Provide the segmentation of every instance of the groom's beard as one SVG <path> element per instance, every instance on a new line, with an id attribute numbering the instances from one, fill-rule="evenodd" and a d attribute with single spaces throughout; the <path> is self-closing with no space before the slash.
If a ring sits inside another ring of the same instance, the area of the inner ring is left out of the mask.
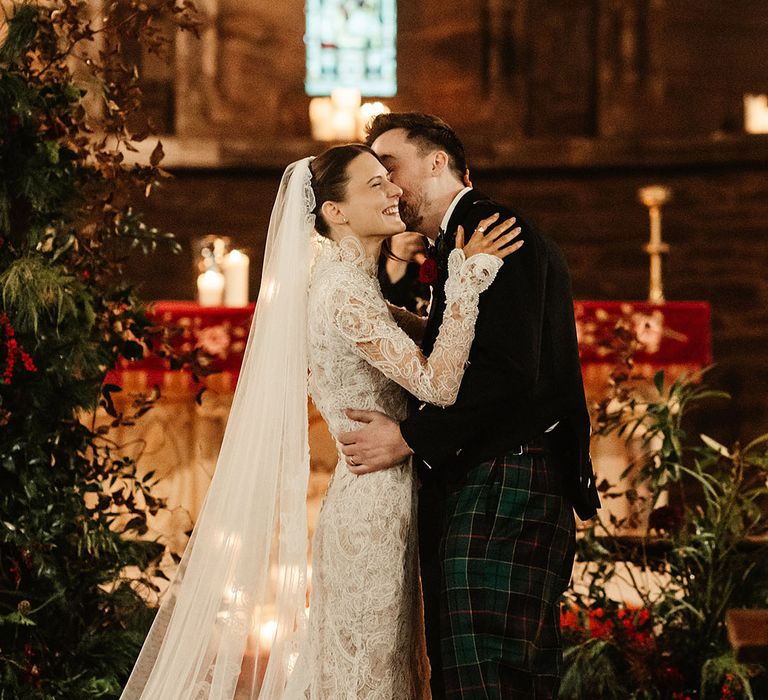
<path id="1" fill-rule="evenodd" d="M 410 197 L 408 201 L 401 198 L 399 204 L 400 216 L 401 220 L 405 223 L 407 231 L 421 232 L 423 221 L 423 217 L 420 212 L 423 210 L 424 202 L 424 197 L 414 195 L 412 202 Z"/>

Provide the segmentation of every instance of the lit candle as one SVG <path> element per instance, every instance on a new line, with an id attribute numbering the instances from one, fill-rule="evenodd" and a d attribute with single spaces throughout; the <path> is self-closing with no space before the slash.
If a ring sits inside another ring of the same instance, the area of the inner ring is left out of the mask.
<path id="1" fill-rule="evenodd" d="M 271 619 L 263 623 L 260 627 L 260 648 L 268 653 L 271 649 L 277 630 L 277 620 Z"/>
<path id="2" fill-rule="evenodd" d="M 356 113 L 345 109 L 340 109 L 334 112 L 332 120 L 332 125 L 335 139 L 341 141 L 346 141 L 355 139 L 358 131 Z"/>
<path id="3" fill-rule="evenodd" d="M 225 281 L 224 292 L 224 305 L 232 307 L 242 307 L 247 306 L 249 298 L 248 290 L 249 280 L 249 260 L 248 256 L 237 250 L 232 250 L 226 257 L 224 263 L 224 277 Z"/>
<path id="4" fill-rule="evenodd" d="M 376 116 L 383 113 L 389 113 L 390 109 L 384 103 L 377 101 L 362 104 L 359 111 L 359 130 L 358 137 L 363 141 L 366 137 L 366 127 L 371 120 Z"/>
<path id="5" fill-rule="evenodd" d="M 361 94 L 359 90 L 352 88 L 338 88 L 333 90 L 331 97 L 332 104 L 334 111 L 332 123 L 334 133 L 336 140 L 352 140 L 357 137 L 358 129 L 359 112 L 361 104 Z"/>
<path id="6" fill-rule="evenodd" d="M 768 95 L 764 94 L 744 94 L 744 117 L 745 131 L 755 134 L 764 133 L 768 133 Z"/>
<path id="7" fill-rule="evenodd" d="M 198 292 L 198 301 L 201 306 L 219 306 L 222 304 L 225 282 L 224 277 L 220 272 L 213 270 L 208 270 L 198 276 L 197 282 Z"/>
<path id="8" fill-rule="evenodd" d="M 334 107 L 338 110 L 343 110 L 353 112 L 357 111 L 361 105 L 361 95 L 360 91 L 354 88 L 337 88 L 332 91 L 331 99 Z"/>
<path id="9" fill-rule="evenodd" d="M 333 105 L 330 97 L 318 97 L 311 99 L 309 107 L 309 114 L 313 139 L 317 141 L 334 141 L 334 134 L 332 121 L 334 110 Z"/>

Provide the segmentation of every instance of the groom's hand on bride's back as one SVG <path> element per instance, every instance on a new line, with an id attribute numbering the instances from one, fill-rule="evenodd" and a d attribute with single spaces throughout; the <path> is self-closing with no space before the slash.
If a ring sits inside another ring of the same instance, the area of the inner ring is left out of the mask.
<path id="1" fill-rule="evenodd" d="M 339 440 L 342 444 L 342 451 L 345 456 L 348 469 L 357 476 L 401 465 L 413 452 L 406 443 L 401 434 L 399 424 L 388 416 L 380 412 L 351 409 L 346 409 L 346 416 L 352 420 L 364 424 L 360 429 L 339 434 Z"/>

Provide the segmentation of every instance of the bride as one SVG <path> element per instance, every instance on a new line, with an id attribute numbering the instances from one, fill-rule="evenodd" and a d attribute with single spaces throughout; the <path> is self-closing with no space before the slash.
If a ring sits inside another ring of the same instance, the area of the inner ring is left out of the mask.
<path id="1" fill-rule="evenodd" d="M 357 426 L 344 413 L 349 406 L 382 411 L 398 419 L 405 418 L 407 393 L 432 404 L 449 405 L 456 399 L 473 337 L 480 294 L 491 285 L 505 257 L 521 247 L 510 219 L 483 236 L 495 217 L 482 221 L 465 247 L 461 229 L 449 260 L 444 319 L 432 354 L 426 359 L 415 344 L 424 325 L 419 318 L 385 303 L 375 278 L 382 242 L 405 229 L 397 208 L 402 191 L 389 180 L 386 169 L 368 147 L 351 143 L 289 165 L 283 176 L 270 221 L 261 287 L 245 357 L 214 476 L 192 536 L 121 697 L 160 700 L 229 700 L 237 698 L 337 700 L 429 697 L 417 571 L 415 485 L 410 464 L 364 476 L 353 476 L 341 455 L 320 514 L 313 542 L 311 612 L 306 611 L 307 532 L 306 494 L 309 472 L 306 395 L 308 389 L 334 436 Z"/>

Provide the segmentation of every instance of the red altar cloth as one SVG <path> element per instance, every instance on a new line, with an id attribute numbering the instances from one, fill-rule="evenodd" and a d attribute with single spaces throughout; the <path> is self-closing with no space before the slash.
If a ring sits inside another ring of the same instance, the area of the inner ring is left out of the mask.
<path id="1" fill-rule="evenodd" d="M 643 345 L 634 355 L 635 371 L 650 379 L 658 370 L 663 369 L 667 380 L 673 380 L 683 373 L 691 373 L 712 364 L 710 305 L 706 302 L 668 302 L 661 304 L 627 301 L 577 301 L 574 306 L 583 378 L 587 395 L 594 398 L 602 395 L 617 357 L 610 344 L 616 324 L 621 320 Z"/>
<path id="2" fill-rule="evenodd" d="M 708 302 L 668 302 L 661 305 L 630 301 L 577 301 L 574 305 L 581 360 L 586 382 L 605 374 L 615 360 L 605 342 L 612 337 L 614 327 L 619 320 L 624 320 L 635 333 L 645 347 L 634 356 L 639 369 L 650 372 L 665 368 L 672 374 L 699 369 L 712 363 L 710 309 Z M 230 374 L 236 379 L 241 364 L 255 304 L 240 308 L 224 307 L 203 307 L 193 302 L 177 301 L 158 301 L 150 306 L 150 316 L 157 325 L 176 326 L 182 331 L 172 342 L 176 348 L 187 351 L 199 346 L 215 357 L 215 369 Z M 110 372 L 107 382 L 122 384 L 125 372 L 141 372 L 146 386 L 163 385 L 165 376 L 170 370 L 167 361 L 154 355 L 149 355 L 139 362 L 121 359 L 114 371 Z"/>
<path id="3" fill-rule="evenodd" d="M 616 359 L 601 342 L 609 339 L 618 320 L 625 320 L 645 347 L 635 354 L 635 361 L 661 367 L 672 365 L 683 365 L 700 368 L 712 363 L 710 305 L 706 302 L 669 302 L 662 304 L 625 301 L 577 301 L 574 306 L 580 353 L 582 364 L 611 363 Z"/>

